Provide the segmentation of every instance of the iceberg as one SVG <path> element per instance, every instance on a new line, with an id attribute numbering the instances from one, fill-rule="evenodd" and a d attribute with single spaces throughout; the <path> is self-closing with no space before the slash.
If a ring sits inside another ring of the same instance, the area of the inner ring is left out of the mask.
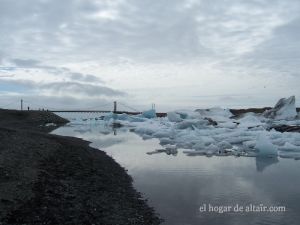
<path id="1" fill-rule="evenodd" d="M 287 142 L 283 145 L 285 146 L 279 147 L 279 150 L 284 151 L 290 151 L 299 152 L 300 154 L 300 146 L 297 146 Z"/>
<path id="2" fill-rule="evenodd" d="M 151 119 L 156 118 L 156 111 L 153 109 L 145 111 L 142 113 L 142 116 L 148 119 Z"/>
<path id="3" fill-rule="evenodd" d="M 238 120 L 239 124 L 238 126 L 240 127 L 244 127 L 248 128 L 260 126 L 262 125 L 262 123 L 258 117 L 259 116 L 254 115 L 254 113 L 247 113 L 249 114 L 245 114 L 244 117 L 243 117 Z"/>
<path id="4" fill-rule="evenodd" d="M 175 112 L 168 112 L 167 115 L 168 120 L 171 122 L 181 122 L 183 119 L 179 116 L 181 115 Z"/>
<path id="5" fill-rule="evenodd" d="M 156 117 L 156 113 L 154 109 L 146 111 L 139 115 L 118 115 L 111 113 L 105 115 L 103 120 L 93 121 L 93 123 L 103 123 L 108 124 L 119 123 L 123 125 L 123 129 L 127 128 L 144 139 L 149 139 L 156 138 L 164 149 L 164 151 L 174 148 L 185 149 L 188 155 L 226 155 L 267 157 L 272 156 L 295 158 L 300 158 L 300 132 L 288 132 L 285 130 L 274 129 L 278 126 L 291 128 L 291 126 L 300 125 L 300 120 L 296 119 L 295 97 L 293 97 L 280 99 L 273 109 L 265 111 L 263 114 L 250 113 L 246 113 L 238 117 L 232 117 L 231 110 L 218 108 L 191 110 L 178 110 L 167 113 L 167 117 Z"/>
<path id="6" fill-rule="evenodd" d="M 117 118 L 118 120 L 118 114 L 116 114 L 111 112 L 109 113 L 108 114 L 104 116 L 104 121 L 108 121 L 112 119 L 116 120 Z"/>
<path id="7" fill-rule="evenodd" d="M 198 112 L 202 117 L 210 118 L 215 121 L 218 122 L 225 122 L 229 120 L 229 118 L 233 116 L 229 109 L 225 109 L 218 107 L 213 107 L 215 108 L 203 109 L 198 109 L 194 111 Z"/>
<path id="8" fill-rule="evenodd" d="M 297 113 L 295 105 L 295 96 L 292 96 L 288 98 L 283 98 L 279 100 L 273 108 L 264 112 L 263 115 L 264 116 L 267 118 L 282 120 L 286 120 L 293 119 L 297 116 Z"/>
<path id="9" fill-rule="evenodd" d="M 257 149 L 258 151 L 259 156 L 276 156 L 277 154 L 277 147 L 271 143 L 271 142 L 265 133 L 266 132 L 262 132 L 258 137 L 255 147 L 256 151 Z"/>
<path id="10" fill-rule="evenodd" d="M 218 143 L 217 142 L 217 146 L 223 150 L 227 149 L 231 149 L 232 147 L 232 145 L 228 142 L 224 140 L 225 141 L 222 141 Z"/>
<path id="11" fill-rule="evenodd" d="M 118 116 L 118 120 L 128 120 L 129 115 L 124 113 L 119 115 Z"/>
<path id="12" fill-rule="evenodd" d="M 214 153 L 219 151 L 219 147 L 213 144 L 210 144 L 210 145 L 206 147 L 206 150 L 209 152 Z"/>
<path id="13" fill-rule="evenodd" d="M 185 120 L 177 124 L 176 127 L 178 129 L 186 129 L 190 128 L 192 129 L 201 128 L 205 128 L 205 127 L 208 123 L 208 121 L 206 120 L 189 119 L 188 119 L 186 120 Z"/>

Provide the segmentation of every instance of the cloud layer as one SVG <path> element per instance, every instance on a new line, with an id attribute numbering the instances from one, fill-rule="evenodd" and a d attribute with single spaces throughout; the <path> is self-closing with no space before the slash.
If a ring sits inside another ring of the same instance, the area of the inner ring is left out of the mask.
<path id="1" fill-rule="evenodd" d="M 146 105 L 155 102 L 167 109 L 175 107 L 190 107 L 218 105 L 225 106 L 239 106 L 272 105 L 277 98 L 293 94 L 299 99 L 300 93 L 295 84 L 299 84 L 300 46 L 300 2 L 296 0 L 279 1 L 255 0 L 246 1 L 240 0 L 167 0 L 163 1 L 141 0 L 50 0 L 32 0 L 22 1 L 0 0 L 0 31 L 1 35 L 0 42 L 0 92 L 11 95 L 35 93 L 36 97 L 44 96 L 56 98 L 72 97 L 78 100 L 98 98 L 104 101 L 121 98 L 129 104 Z M 30 83 L 33 91 L 29 92 L 24 82 Z"/>

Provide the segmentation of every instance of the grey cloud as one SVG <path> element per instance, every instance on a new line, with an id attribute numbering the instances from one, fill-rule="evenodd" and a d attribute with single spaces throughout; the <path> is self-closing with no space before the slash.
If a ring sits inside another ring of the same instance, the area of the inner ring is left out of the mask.
<path id="1" fill-rule="evenodd" d="M 23 87 L 26 88 L 34 88 L 39 85 L 38 84 L 38 83 L 31 80 L 19 79 L 15 80 L 17 79 L 1 79 L 1 83 L 4 84 L 18 85 Z"/>
<path id="2" fill-rule="evenodd" d="M 28 0 L 27 4 L 18 1 L 12 4 L 5 0 L 2 6 L 3 16 L 6 20 L 5 26 L 1 26 L 0 29 L 3 29 L 15 38 L 5 38 L 6 46 L 16 46 L 17 51 L 11 51 L 14 49 L 5 49 L 7 54 L 26 54 L 26 52 L 31 52 L 31 54 L 44 56 L 46 50 L 46 54 L 56 58 L 59 53 L 63 52 L 64 58 L 72 58 L 72 55 L 82 59 L 87 55 L 95 57 L 109 57 L 113 58 L 120 55 L 137 58 L 155 59 L 159 61 L 158 56 L 166 59 L 169 57 L 174 58 L 179 57 L 184 58 L 194 56 L 207 50 L 198 43 L 196 23 L 191 12 L 179 12 L 177 8 L 181 1 L 154 2 L 146 0 L 141 1 L 113 1 L 120 3 L 116 4 L 109 3 L 97 4 L 100 1 L 46 1 Z M 92 19 L 91 16 L 94 12 L 104 12 L 108 15 L 112 10 L 117 11 L 120 18 L 115 20 L 97 19 Z M 26 40 L 26 45 L 20 44 Z M 160 13 L 163 8 L 165 13 Z M 29 4 L 34 6 L 29 8 Z M 18 21 L 18 23 L 11 22 Z"/>
<path id="3" fill-rule="evenodd" d="M 53 74 L 65 77 L 70 79 L 73 81 L 79 81 L 93 83 L 102 83 L 103 85 L 104 81 L 103 80 L 94 75 L 88 74 L 84 74 L 77 72 L 73 72 L 69 69 L 65 67 L 58 67 L 46 65 L 44 64 L 40 61 L 32 59 L 20 59 L 16 58 L 18 59 L 12 59 L 8 61 L 12 62 L 16 66 L 14 67 L 0 67 L 0 70 L 8 70 L 25 69 L 23 68 L 30 69 L 41 69 Z"/>
<path id="4" fill-rule="evenodd" d="M 112 60 L 122 57 L 126 57 L 147 62 L 153 61 L 157 62 L 178 60 L 180 61 L 191 60 L 203 57 L 212 57 L 212 61 L 236 56 L 232 53 L 248 51 L 259 52 L 259 46 L 269 40 L 273 27 L 277 23 L 285 22 L 291 18 L 298 17 L 299 4 L 297 0 L 280 1 L 276 0 L 269 4 L 268 0 L 252 1 L 237 0 L 233 1 L 168 0 L 164 1 L 138 0 L 123 1 L 67 0 L 63 1 L 55 0 L 49 1 L 39 0 L 16 1 L 0 0 L 1 5 L 0 12 L 1 21 L 0 32 L 8 34 L 0 40 L 2 55 L 13 55 L 23 59 L 30 54 L 43 61 L 76 61 L 98 58 Z M 296 27 L 289 27 L 284 32 L 296 32 Z M 27 65 L 35 62 L 20 62 Z M 285 48 L 289 55 L 292 50 Z M 98 17 L 93 18 L 98 12 Z"/>
<path id="5" fill-rule="evenodd" d="M 276 29 L 272 38 L 269 40 L 261 44 L 255 52 L 244 57 L 243 59 L 248 66 L 254 65 L 260 68 L 267 68 L 270 70 L 283 75 L 292 75 L 300 77 L 299 71 L 300 57 L 300 17 Z"/>
<path id="6" fill-rule="evenodd" d="M 1 85 L 8 85 L 12 86 L 12 92 L 17 92 L 24 91 L 34 93 L 38 93 L 42 91 L 50 91 L 55 95 L 59 93 L 67 96 L 71 96 L 75 94 L 85 98 L 92 97 L 97 97 L 105 96 L 110 97 L 121 96 L 125 96 L 126 93 L 107 87 L 99 85 L 86 84 L 75 82 L 51 82 L 47 83 L 39 82 L 35 82 L 30 80 L 26 80 L 18 79 L 19 80 L 11 79 L 4 79 L 0 77 Z"/>
<path id="7" fill-rule="evenodd" d="M 89 74 L 88 74 L 84 76 L 84 81 L 91 82 L 98 82 L 103 83 L 105 82 L 101 79 L 93 75 Z"/>
<path id="8" fill-rule="evenodd" d="M 28 68 L 35 67 L 39 67 L 40 61 L 35 60 L 31 59 L 12 59 L 12 62 L 18 67 L 30 67 Z"/>
<path id="9" fill-rule="evenodd" d="M 148 0 L 114 1 L 72 0 L 61 1 L 57 0 L 47 1 L 37 0 L 17 1 L 1 0 L 0 14 L 4 22 L 0 28 L 2 32 L 9 33 L 8 37 L 1 40 L 7 54 L 24 54 L 28 52 L 43 57 L 64 59 L 66 60 L 94 58 L 108 58 L 112 59 L 121 56 L 147 61 L 157 61 L 188 60 L 199 57 L 215 56 L 216 52 L 225 53 L 234 49 L 243 52 L 243 48 L 252 49 L 268 30 L 273 21 L 288 17 L 296 12 L 297 0 L 275 1 L 270 6 L 269 1 L 244 1 L 240 0 L 230 1 L 187 1 L 177 0 L 155 1 Z M 16 46 L 10 50 L 8 46 Z M 25 41 L 27 45 L 21 45 Z"/>
<path id="10" fill-rule="evenodd" d="M 2 16 L 7 19 L 4 28 L 15 34 L 13 39 L 5 40 L 12 45 L 17 46 L 21 52 L 31 50 L 33 54 L 44 56 L 44 49 L 53 58 L 62 52 L 66 61 L 74 58 L 87 59 L 87 57 L 114 58 L 122 56 L 144 61 L 172 61 L 177 59 L 181 61 L 193 59 L 199 57 L 215 57 L 221 55 L 254 50 L 271 28 L 273 22 L 293 16 L 297 7 L 297 0 L 281 1 L 274 1 L 271 6 L 267 0 L 255 1 L 187 1 L 177 0 L 155 1 L 148 0 L 114 1 L 71 0 L 61 1 L 55 0 L 51 1 L 31 0 L 26 5 L 19 0 L 13 4 L 6 0 L 4 1 L 3 8 L 8 8 Z M 26 40 L 27 45 L 20 46 L 20 42 Z M 101 13 L 100 17 L 93 18 L 97 13 Z M 106 19 L 115 16 L 114 20 Z M 18 20 L 17 24 L 10 22 Z M 112 12 L 117 12 L 116 17 Z M 30 9 L 27 5 L 33 5 Z M 12 12 L 13 8 L 16 12 Z"/>
<path id="11" fill-rule="evenodd" d="M 4 67 L 0 68 L 1 71 L 1 69 L 3 70 L 6 68 L 10 68 L 10 70 L 27 69 L 40 69 L 45 70 L 53 74 L 60 74 L 70 70 L 67 70 L 69 69 L 59 67 L 44 65 L 41 61 L 33 59 L 26 59 L 17 58 L 13 59 L 9 59 L 8 61 L 14 64 L 15 66 L 8 67 Z"/>
<path id="12" fill-rule="evenodd" d="M 108 1 L 86 0 L 30 0 L 22 1 L 0 0 L 0 33 L 3 34 L 0 39 L 0 64 L 7 59 L 14 59 L 15 67 L 10 65 L 0 68 L 6 72 L 15 70 L 21 67 L 42 69 L 57 75 L 77 85 L 66 84 L 71 91 L 81 90 L 83 83 L 102 83 L 97 76 L 56 66 L 71 63 L 75 64 L 88 61 L 94 63 L 98 61 L 111 62 L 109 66 L 113 67 L 121 58 L 125 58 L 134 63 L 145 65 L 155 63 L 165 63 L 169 65 L 173 63 L 206 62 L 213 65 L 216 69 L 224 74 L 224 78 L 234 73 L 252 76 L 263 74 L 269 76 L 280 73 L 299 77 L 300 4 L 299 0 L 275 0 L 271 2 L 267 0 L 253 0 L 249 1 L 239 0 L 166 0 L 162 1 L 144 0 L 120 0 Z M 91 87 L 91 94 L 96 93 L 97 88 Z M 298 82 L 298 78 L 291 81 L 291 85 Z M 51 86 L 63 90 L 59 84 Z M 83 91 L 85 95 L 89 92 Z"/>
<path id="13" fill-rule="evenodd" d="M 72 93 L 83 94 L 89 96 L 121 96 L 125 95 L 125 93 L 120 91 L 115 90 L 104 86 L 88 84 L 84 84 L 75 82 L 52 82 L 54 83 L 50 83 L 44 84 L 39 86 L 39 88 L 44 89 L 48 89 L 53 91 L 67 94 Z"/>
<path id="14" fill-rule="evenodd" d="M 103 80 L 93 75 L 88 74 L 86 75 L 85 75 L 81 73 L 75 72 L 77 73 L 70 73 L 70 76 L 72 80 L 81 81 L 87 82 L 91 82 L 104 83 Z"/>
<path id="15" fill-rule="evenodd" d="M 1 68 L 0 66 L 0 71 L 12 71 L 16 70 L 16 67 L 6 66 L 2 66 Z"/>

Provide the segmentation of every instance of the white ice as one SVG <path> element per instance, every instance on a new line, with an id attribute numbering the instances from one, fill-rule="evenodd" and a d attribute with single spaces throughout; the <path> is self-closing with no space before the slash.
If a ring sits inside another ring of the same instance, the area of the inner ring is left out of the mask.
<path id="1" fill-rule="evenodd" d="M 296 118 L 297 114 L 295 103 L 295 96 L 292 96 L 288 98 L 283 98 L 279 100 L 273 108 L 269 110 L 264 113 L 264 116 L 274 119 L 281 120 L 291 120 Z"/>
<path id="2" fill-rule="evenodd" d="M 300 120 L 294 116 L 295 102 L 293 97 L 281 100 L 274 108 L 274 109 L 260 115 L 252 113 L 248 113 L 238 118 L 234 118 L 229 109 L 214 108 L 208 109 L 201 109 L 193 111 L 180 111 L 168 112 L 167 117 L 161 118 L 156 117 L 155 110 L 149 110 L 140 115 L 131 116 L 126 114 L 118 115 L 111 113 L 105 115 L 102 120 L 95 121 L 109 124 L 117 122 L 129 128 L 144 139 L 158 138 L 162 146 L 166 149 L 172 146 L 176 149 L 185 149 L 184 152 L 190 155 L 208 155 L 206 156 L 219 155 L 254 156 L 275 156 L 291 158 L 300 158 L 300 133 L 286 132 L 282 133 L 270 128 L 274 125 L 282 124 L 291 125 L 295 125 L 300 124 Z"/>
<path id="3" fill-rule="evenodd" d="M 271 143 L 271 142 L 267 136 L 265 132 L 266 131 L 264 131 L 260 133 L 258 137 L 255 145 L 255 149 L 259 151 L 258 152 L 259 156 L 276 156 L 277 154 L 277 147 Z"/>

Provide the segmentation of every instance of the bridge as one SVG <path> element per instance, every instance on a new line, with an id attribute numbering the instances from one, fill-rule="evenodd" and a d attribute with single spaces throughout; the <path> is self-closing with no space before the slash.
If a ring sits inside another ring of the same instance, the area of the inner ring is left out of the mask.
<path id="1" fill-rule="evenodd" d="M 108 113 L 112 112 L 116 114 L 120 114 L 137 115 L 142 114 L 142 112 L 138 112 L 122 111 L 110 111 L 94 110 L 47 110 L 54 113 Z M 166 117 L 167 115 L 167 113 L 157 112 L 156 115 L 158 117 Z"/>
<path id="2" fill-rule="evenodd" d="M 85 109 L 63 109 L 45 108 L 44 106 L 36 104 L 36 103 L 21 99 L 19 103 L 20 105 L 20 109 L 21 111 L 26 110 L 33 110 L 33 107 L 35 107 L 34 110 L 46 110 L 55 113 L 111 113 L 120 114 L 137 115 L 142 114 L 142 111 L 129 106 L 126 104 L 119 102 L 119 106 L 120 105 L 131 110 L 132 111 L 122 110 L 117 110 L 117 101 L 113 101 L 113 110 L 102 110 L 98 108 L 103 108 L 107 107 L 112 104 L 111 103 L 107 103 L 103 105 L 89 108 Z M 167 113 L 160 113 L 156 113 L 157 118 L 158 117 L 163 117 L 167 116 Z M 11 103 L 1 107 L 0 105 L 0 108 L 5 108 L 11 105 L 16 105 L 15 101 L 11 102 Z M 152 104 L 152 109 L 154 109 L 156 104 Z M 26 104 L 27 108 L 23 106 Z"/>
<path id="3" fill-rule="evenodd" d="M 112 112 L 116 114 L 122 114 L 124 113 L 132 115 L 137 115 L 143 113 L 141 112 L 137 112 L 121 111 L 116 111 L 100 110 L 47 110 L 54 113 L 108 113 Z"/>

